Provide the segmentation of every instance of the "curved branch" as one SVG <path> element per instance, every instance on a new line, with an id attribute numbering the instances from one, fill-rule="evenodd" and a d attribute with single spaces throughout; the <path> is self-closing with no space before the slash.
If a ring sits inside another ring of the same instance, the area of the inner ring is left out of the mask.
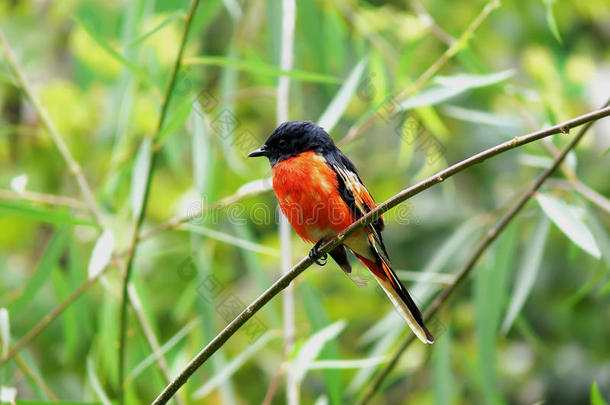
<path id="1" fill-rule="evenodd" d="M 422 181 L 402 191 L 386 201 L 354 223 L 344 231 L 323 245 L 319 250 L 319 256 L 329 252 L 341 243 L 344 238 L 348 237 L 367 225 L 375 221 L 380 215 L 411 197 L 423 191 L 465 169 L 503 152 L 551 135 L 561 133 L 567 133 L 572 128 L 610 115 L 610 108 L 607 107 L 581 116 L 546 129 L 522 136 L 488 149 L 453 165 Z M 307 255 L 249 305 L 192 359 L 170 384 L 166 386 L 152 404 L 156 405 L 165 404 L 200 366 L 211 356 L 262 307 L 286 287 L 298 276 L 314 263 Z M 462 279 L 458 278 L 456 284 Z"/>
<path id="2" fill-rule="evenodd" d="M 595 121 L 589 121 L 577 134 L 571 141 L 555 158 L 551 166 L 545 170 L 522 196 L 498 222 L 490 229 L 485 237 L 480 241 L 475 250 L 464 265 L 457 273 L 454 282 L 443 290 L 439 294 L 428 308 L 424 315 L 425 319 L 430 319 L 447 300 L 473 269 L 478 260 L 508 224 L 513 219 L 548 178 L 560 165 L 568 154 L 578 143 Z M 401 356 L 414 339 L 414 335 L 410 333 L 397 350 L 391 359 L 375 377 L 363 396 L 358 403 L 360 405 L 366 404 L 374 395 L 399 360 Z M 604 106 L 608 106 L 610 102 L 609 99 Z"/>

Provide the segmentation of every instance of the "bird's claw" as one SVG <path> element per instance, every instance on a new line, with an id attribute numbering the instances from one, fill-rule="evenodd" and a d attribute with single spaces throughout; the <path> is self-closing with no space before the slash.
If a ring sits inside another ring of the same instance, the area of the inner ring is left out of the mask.
<path id="1" fill-rule="evenodd" d="M 322 266 L 326 265 L 328 256 L 326 253 L 319 257 L 318 258 L 319 253 L 318 249 L 320 244 L 322 243 L 318 242 L 310 251 L 309 254 L 309 258 L 317 264 L 317 265 Z"/>

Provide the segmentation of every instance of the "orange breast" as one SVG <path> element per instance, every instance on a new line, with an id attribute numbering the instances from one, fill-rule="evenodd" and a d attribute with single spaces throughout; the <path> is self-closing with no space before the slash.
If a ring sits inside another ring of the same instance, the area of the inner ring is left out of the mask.
<path id="1" fill-rule="evenodd" d="M 338 182 L 335 173 L 326 163 L 323 157 L 311 152 L 305 152 L 298 156 L 287 159 L 276 164 L 272 170 L 273 187 L 282 211 L 298 234 L 307 241 L 315 242 L 325 236 L 337 234 L 349 226 L 354 220 L 353 215 L 337 191 Z"/>

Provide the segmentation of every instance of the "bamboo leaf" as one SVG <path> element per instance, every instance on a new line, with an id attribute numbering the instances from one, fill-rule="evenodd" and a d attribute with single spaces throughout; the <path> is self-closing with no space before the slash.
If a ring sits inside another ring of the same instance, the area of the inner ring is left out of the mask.
<path id="1" fill-rule="evenodd" d="M 0 354 L 1 352 L 4 357 L 8 352 L 10 344 L 10 326 L 9 313 L 6 308 L 0 308 L 0 337 L 2 346 L 0 348 Z"/>
<path id="2" fill-rule="evenodd" d="M 102 403 L 104 405 L 112 405 L 99 380 L 96 374 L 94 367 L 93 362 L 89 356 L 86 361 L 87 369 L 87 373 L 89 381 L 94 391 Z"/>
<path id="3" fill-rule="evenodd" d="M 546 19 L 550 30 L 557 41 L 558 41 L 561 45 L 562 41 L 553 11 L 553 6 L 556 0 L 543 0 L 544 5 L 546 9 Z"/>
<path id="4" fill-rule="evenodd" d="M 575 215 L 575 208 L 551 196 L 542 194 L 538 194 L 537 199 L 544 212 L 566 236 L 578 246 L 595 258 L 599 259 L 601 255 L 599 248 L 593 236 L 588 228 L 582 220 Z"/>
<path id="5" fill-rule="evenodd" d="M 226 381 L 227 381 L 248 361 L 259 351 L 273 339 L 279 337 L 276 331 L 268 331 L 227 364 L 221 369 L 216 372 L 213 377 L 200 387 L 192 394 L 192 398 L 196 400 L 202 399 L 215 389 L 221 386 Z"/>
<path id="6" fill-rule="evenodd" d="M 240 248 L 274 256 L 279 256 L 279 251 L 257 243 L 242 239 L 229 234 L 204 227 L 196 225 L 185 225 L 178 228 L 179 229 L 185 230 L 209 237 L 232 245 Z"/>
<path id="7" fill-rule="evenodd" d="M 126 47 L 131 47 L 139 44 L 143 42 L 172 22 L 184 16 L 184 13 L 181 11 L 176 11 L 169 16 L 155 27 L 146 33 L 137 38 L 126 45 Z"/>
<path id="8" fill-rule="evenodd" d="M 451 339 L 449 331 L 436 341 L 436 349 L 432 356 L 434 399 L 435 404 L 440 405 L 451 404 L 453 395 L 452 393 L 453 379 L 451 369 Z"/>
<path id="9" fill-rule="evenodd" d="M 441 110 L 444 114 L 456 119 L 479 124 L 510 128 L 519 128 L 519 126 L 516 119 L 511 117 L 488 112 L 464 108 L 452 105 L 445 105 Z"/>
<path id="10" fill-rule="evenodd" d="M 49 243 L 34 273 L 28 281 L 22 293 L 18 299 L 9 306 L 10 312 L 15 315 L 26 305 L 34 300 L 34 297 L 46 281 L 59 260 L 63 252 L 69 237 L 69 228 L 60 228 L 55 234 Z"/>
<path id="11" fill-rule="evenodd" d="M 591 386 L 590 395 L 590 404 L 593 405 L 608 405 L 608 402 L 605 401 L 601 394 L 597 385 L 597 382 L 594 381 Z"/>
<path id="12" fill-rule="evenodd" d="M 35 206 L 24 203 L 15 204 L 4 201 L 0 201 L 0 213 L 18 217 L 28 220 L 56 225 L 80 225 L 97 227 L 98 225 L 88 220 L 75 217 L 68 214 L 66 210 L 62 209 L 54 210 L 43 209 Z"/>
<path id="13" fill-rule="evenodd" d="M 297 382 L 301 382 L 304 378 L 311 363 L 316 359 L 326 343 L 336 338 L 346 326 L 346 323 L 343 319 L 328 326 L 313 334 L 302 346 L 299 350 L 294 360 L 290 366 L 290 372 L 296 380 Z"/>
<path id="14" fill-rule="evenodd" d="M 330 133 L 343 114 L 355 92 L 357 88 L 367 63 L 367 59 L 362 59 L 351 72 L 347 79 L 343 84 L 331 102 L 318 120 L 318 125 Z"/>
<path id="15" fill-rule="evenodd" d="M 88 267 L 88 273 L 89 277 L 95 277 L 107 266 L 111 259 L 114 246 L 114 237 L 112 232 L 107 228 L 100 236 L 96 242 L 92 252 Z"/>
<path id="16" fill-rule="evenodd" d="M 205 193 L 205 186 L 208 176 L 209 148 L 208 137 L 206 133 L 206 128 L 204 119 L 202 115 L 204 113 L 193 110 L 194 112 L 191 114 L 193 126 L 192 135 L 192 149 L 193 171 L 193 176 L 196 189 L 201 196 Z"/>
<path id="17" fill-rule="evenodd" d="M 139 148 L 135 161 L 132 174 L 131 197 L 131 208 L 133 217 L 136 218 L 140 215 L 142 208 L 145 190 L 148 179 L 148 174 L 151 162 L 151 139 L 147 137 L 143 139 L 143 140 Z"/>
<path id="18" fill-rule="evenodd" d="M 502 328 L 503 332 L 507 333 L 525 303 L 537 277 L 544 251 L 544 247 L 547 237 L 550 223 L 546 217 L 542 217 L 538 224 L 531 241 L 527 246 L 521 262 L 519 271 L 517 275 L 512 297 L 509 306 Z"/>
<path id="19" fill-rule="evenodd" d="M 307 82 L 328 83 L 340 83 L 344 80 L 333 76 L 293 69 L 291 70 L 283 70 L 271 65 L 245 60 L 240 60 L 219 56 L 202 56 L 198 57 L 184 58 L 184 65 L 207 65 L 225 67 L 231 67 L 238 70 L 265 75 L 274 76 L 287 76 L 293 79 Z"/>

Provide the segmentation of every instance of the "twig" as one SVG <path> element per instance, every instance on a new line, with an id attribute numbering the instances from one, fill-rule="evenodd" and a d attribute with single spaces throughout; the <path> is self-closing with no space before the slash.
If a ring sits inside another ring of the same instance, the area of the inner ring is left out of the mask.
<path id="1" fill-rule="evenodd" d="M 402 191 L 389 199 L 351 225 L 344 231 L 323 245 L 319 250 L 318 258 L 338 246 L 343 240 L 356 232 L 363 227 L 375 221 L 380 215 L 415 195 L 478 163 L 503 152 L 526 144 L 554 134 L 566 133 L 572 128 L 610 115 L 610 108 L 607 107 L 578 117 L 546 129 L 522 136 L 488 149 L 453 165 L 422 181 Z M 269 288 L 249 305 L 191 360 L 179 374 L 159 395 L 152 404 L 165 404 L 199 367 L 212 355 L 259 310 L 276 295 L 285 288 L 300 274 L 313 264 L 312 260 L 307 256 L 302 259 L 286 274 L 281 277 Z"/>
<path id="2" fill-rule="evenodd" d="M 410 2 L 413 9 L 417 15 L 419 19 L 423 22 L 430 31 L 434 35 L 449 46 L 452 46 L 456 41 L 455 39 L 439 26 L 436 23 L 433 18 L 428 12 L 423 5 L 419 0 L 411 0 Z"/>
<path id="3" fill-rule="evenodd" d="M 125 349 L 127 318 L 128 290 L 129 281 L 133 267 L 133 263 L 137 247 L 137 243 L 141 226 L 145 217 L 150 188 L 158 154 L 158 149 L 153 150 L 146 179 L 142 202 L 134 228 L 131 240 L 130 249 L 126 263 L 126 270 L 123 278 L 122 295 L 120 314 L 119 341 L 119 359 L 118 363 L 119 371 L 119 403 L 124 404 L 124 391 L 123 387 L 124 377 Z M 151 143 L 154 145 L 159 136 L 161 130 L 163 126 L 171 100 L 178 72 L 180 69 L 182 57 L 193 17 L 200 0 L 192 0 L 188 14 L 185 21 L 185 25 L 179 49 L 171 72 L 154 137 Z"/>
<path id="4" fill-rule="evenodd" d="M 17 192 L 10 190 L 0 189 L 0 199 L 24 200 L 60 206 L 67 206 L 78 209 L 84 210 L 88 210 L 89 206 L 81 201 L 73 198 L 42 193 L 27 191 Z"/>
<path id="5" fill-rule="evenodd" d="M 554 160 L 552 165 L 545 170 L 532 184 L 530 187 L 509 210 L 488 232 L 486 236 L 480 241 L 473 253 L 462 267 L 456 274 L 454 283 L 441 291 L 425 312 L 424 319 L 430 319 L 449 298 L 470 273 L 481 256 L 508 224 L 520 211 L 541 186 L 557 168 L 562 162 L 566 156 L 578 143 L 595 121 L 589 121 L 586 124 L 560 153 Z M 384 380 L 395 366 L 406 349 L 414 339 L 414 335 L 411 332 L 408 337 L 404 340 L 391 359 L 375 377 L 358 403 L 359 405 L 363 405 L 370 401 Z"/>
<path id="6" fill-rule="evenodd" d="M 145 314 L 143 306 L 135 288 L 131 282 L 128 287 L 129 295 L 129 299 L 139 321 L 142 331 L 144 334 L 148 343 L 152 350 L 160 370 L 166 382 L 171 382 L 171 377 L 169 365 L 162 351 L 158 340 Z M 181 396 L 176 396 L 177 405 L 182 405 L 185 403 Z"/>
<path id="7" fill-rule="evenodd" d="M 280 69 L 287 71 L 292 69 L 293 55 L 293 47 L 295 24 L 295 0 L 282 0 L 282 35 Z M 291 352 L 294 346 L 295 325 L 294 312 L 294 289 L 288 285 L 282 295 L 283 311 L 283 328 L 284 350 L 285 355 Z M 281 255 L 281 272 L 283 276 L 291 270 L 291 230 L 290 225 L 286 217 L 280 212 L 279 228 Z M 289 114 L 290 77 L 284 75 L 279 77 L 278 81 L 276 111 L 278 125 L 288 120 Z M 286 384 L 286 400 L 288 405 L 298 404 L 298 388 L 287 379 Z"/>
<path id="8" fill-rule="evenodd" d="M 21 370 L 32 379 L 37 386 L 44 392 L 51 401 L 55 402 L 59 401 L 58 397 L 52 392 L 43 379 L 34 372 L 24 360 L 18 353 L 15 357 L 15 361 Z"/>
<path id="9" fill-rule="evenodd" d="M 400 93 L 389 101 L 379 106 L 378 110 L 382 108 L 389 110 L 393 110 L 406 97 L 422 89 L 425 84 L 456 54 L 464 47 L 473 35 L 476 30 L 493 10 L 501 5 L 499 0 L 491 0 L 483 9 L 466 29 L 457 41 L 456 41 L 414 82 Z M 352 126 L 346 136 L 337 144 L 342 145 L 352 140 L 359 134 L 374 124 L 379 115 L 373 112 L 373 115 L 361 124 Z"/>
<path id="10" fill-rule="evenodd" d="M 0 30 L 0 42 L 5 55 L 10 67 L 18 79 L 19 83 L 27 96 L 40 119 L 49 132 L 53 141 L 59 150 L 69 169 L 74 176 L 91 212 L 98 223 L 102 224 L 103 222 L 101 214 L 97 207 L 91 190 L 84 176 L 80 166 L 73 157 L 63 139 L 60 135 L 45 109 L 39 101 L 33 90 L 1 29 Z"/>

